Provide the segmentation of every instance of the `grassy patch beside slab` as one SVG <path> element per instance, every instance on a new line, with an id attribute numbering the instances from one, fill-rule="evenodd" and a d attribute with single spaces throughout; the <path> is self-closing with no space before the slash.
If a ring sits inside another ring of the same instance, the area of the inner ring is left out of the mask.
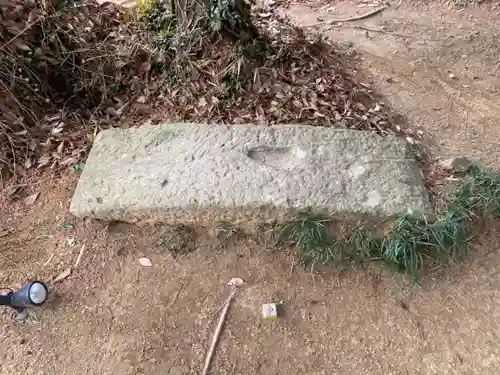
<path id="1" fill-rule="evenodd" d="M 345 262 L 375 260 L 382 261 L 396 269 L 410 274 L 415 281 L 419 281 L 422 268 L 427 264 L 446 264 L 461 258 L 466 254 L 472 243 L 471 227 L 475 217 L 486 216 L 500 217 L 500 174 L 487 171 L 474 166 L 458 185 L 446 196 L 443 208 L 437 214 L 436 220 L 429 222 L 425 216 L 405 215 L 398 216 L 394 221 L 382 234 L 377 233 L 361 222 L 343 231 L 335 231 L 329 230 L 334 221 L 331 217 L 302 212 L 295 218 L 280 224 L 276 229 L 276 245 L 286 245 L 296 247 L 299 257 L 309 265 L 341 264 Z"/>

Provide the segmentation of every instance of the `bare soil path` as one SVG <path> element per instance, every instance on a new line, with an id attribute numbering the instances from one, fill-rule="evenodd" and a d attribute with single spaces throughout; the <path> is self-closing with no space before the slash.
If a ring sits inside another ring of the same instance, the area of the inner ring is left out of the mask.
<path id="1" fill-rule="evenodd" d="M 451 2 L 427 1 L 401 1 L 374 16 L 361 21 L 342 23 L 338 27 L 321 24 L 317 27 L 333 40 L 343 43 L 352 43 L 354 49 L 360 53 L 364 65 L 379 92 L 383 94 L 394 109 L 407 118 L 411 126 L 424 131 L 436 154 L 466 155 L 482 160 L 486 163 L 499 167 L 500 156 L 498 122 L 500 114 L 500 43 L 500 28 L 497 21 L 500 14 L 500 5 L 496 2 L 487 2 L 480 6 L 473 6 L 462 9 Z M 300 25 L 314 25 L 320 20 L 340 19 L 367 12 L 377 7 L 376 2 L 343 0 L 324 3 L 296 3 L 283 10 Z"/>
<path id="2" fill-rule="evenodd" d="M 235 275 L 247 281 L 234 302 L 213 365 L 212 373 L 245 375 L 262 374 L 475 374 L 480 375 L 497 374 L 500 367 L 500 264 L 498 228 L 487 224 L 470 260 L 447 270 L 444 274 L 427 275 L 421 288 L 413 285 L 403 277 L 372 267 L 314 275 L 294 263 L 294 256 L 287 251 L 273 253 L 249 237 L 224 246 L 200 231 L 195 252 L 176 258 L 157 244 L 163 227 L 139 227 L 122 224 L 108 224 L 72 218 L 67 211 L 77 176 L 55 178 L 44 174 L 39 183 L 25 188 L 41 193 L 35 203 L 27 207 L 21 202 L 10 203 L 2 196 L 0 224 L 0 286 L 18 287 L 22 281 L 36 277 L 47 281 L 73 265 L 83 245 L 85 250 L 80 264 L 69 277 L 57 284 L 55 300 L 38 313 L 38 321 L 27 324 L 13 323 L 5 311 L 0 320 L 0 374 L 172 374 L 200 374 L 213 326 L 212 317 L 229 292 L 225 283 Z M 500 115 L 499 42 L 498 10 L 493 3 L 459 10 L 446 4 L 402 2 L 377 16 L 328 31 L 331 37 L 343 42 L 352 42 L 363 58 L 368 76 L 395 109 L 408 117 L 409 124 L 424 131 L 435 152 L 474 156 L 498 168 L 500 131 L 496 129 Z M 333 2 L 334 11 L 293 4 L 286 10 L 302 24 L 316 23 L 318 16 L 339 18 L 367 11 L 364 2 Z M 281 302 L 284 314 L 276 321 L 264 322 L 260 317 L 261 303 Z M 154 262 L 151 268 L 142 267 L 137 260 L 144 255 Z M 350 27 L 355 26 L 384 30 L 375 32 Z M 71 222 L 75 229 L 60 227 Z"/>

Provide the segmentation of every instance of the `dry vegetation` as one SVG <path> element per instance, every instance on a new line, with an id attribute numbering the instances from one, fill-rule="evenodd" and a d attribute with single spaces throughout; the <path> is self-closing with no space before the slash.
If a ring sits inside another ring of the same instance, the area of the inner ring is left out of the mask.
<path id="1" fill-rule="evenodd" d="M 93 1 L 73 2 L 68 0 L 34 1 L 16 1 L 1 6 L 0 63 L 1 146 L 0 161 L 2 176 L 15 172 L 19 173 L 34 165 L 46 165 L 61 158 L 65 151 L 82 145 L 86 140 L 76 135 L 71 137 L 70 126 L 87 124 L 94 114 L 105 109 L 112 97 L 126 97 L 138 86 L 143 85 L 144 65 L 156 57 L 147 40 L 148 35 L 142 24 L 134 22 L 127 11 L 111 3 L 101 5 Z M 76 162 L 72 157 L 68 163 Z"/>
<path id="2" fill-rule="evenodd" d="M 13 0 L 1 6 L 0 101 L 2 108 L 0 120 L 0 169 L 2 178 L 14 174 L 23 174 L 26 168 L 76 164 L 85 155 L 89 142 L 100 128 L 118 125 L 125 117 L 137 115 L 137 106 L 161 111 L 163 120 L 182 120 L 224 123 L 303 123 L 369 130 L 382 134 L 401 131 L 399 126 L 393 126 L 387 110 L 376 98 L 368 84 L 359 82 L 357 68 L 347 51 L 299 28 L 274 14 L 272 9 L 252 8 L 244 1 L 207 0 L 182 2 L 178 1 L 147 0 L 131 11 L 110 3 L 100 4 L 94 1 L 51 0 L 42 2 Z"/>

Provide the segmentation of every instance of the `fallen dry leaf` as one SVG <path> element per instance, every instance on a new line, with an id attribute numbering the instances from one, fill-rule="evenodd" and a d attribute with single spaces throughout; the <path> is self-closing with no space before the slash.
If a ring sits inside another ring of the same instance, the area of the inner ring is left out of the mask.
<path id="1" fill-rule="evenodd" d="M 64 147 L 65 143 L 66 142 L 62 141 L 57 148 L 57 150 L 56 148 L 58 154 L 62 155 L 63 151 L 64 151 Z"/>
<path id="2" fill-rule="evenodd" d="M 59 282 L 63 280 L 68 277 L 71 273 L 72 271 L 71 267 L 66 269 L 56 277 L 53 279 L 53 283 Z"/>
<path id="3" fill-rule="evenodd" d="M 27 205 L 31 205 L 35 202 L 39 195 L 38 191 L 37 193 L 33 194 L 29 196 L 24 199 L 24 203 Z"/>
<path id="4" fill-rule="evenodd" d="M 203 107 L 207 106 L 208 103 L 207 102 L 205 98 L 203 97 L 199 99 L 198 104 L 199 107 Z"/>
<path id="5" fill-rule="evenodd" d="M 152 262 L 149 258 L 145 257 L 142 257 L 138 259 L 138 260 L 141 265 L 145 267 L 152 267 Z"/>
<path id="6" fill-rule="evenodd" d="M 145 62 L 141 64 L 139 68 L 139 72 L 142 73 L 149 72 L 151 69 L 151 63 L 149 62 Z"/>
<path id="7" fill-rule="evenodd" d="M 244 284 L 244 280 L 240 278 L 232 278 L 228 283 L 227 285 L 232 286 L 240 286 Z"/>

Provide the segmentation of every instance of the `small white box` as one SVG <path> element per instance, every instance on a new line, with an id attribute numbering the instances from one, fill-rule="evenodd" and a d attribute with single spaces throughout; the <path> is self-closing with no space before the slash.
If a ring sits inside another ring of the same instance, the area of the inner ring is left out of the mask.
<path id="1" fill-rule="evenodd" d="M 275 303 L 269 303 L 267 304 L 263 304 L 262 307 L 262 314 L 264 319 L 275 319 L 278 317 L 277 304 Z"/>

